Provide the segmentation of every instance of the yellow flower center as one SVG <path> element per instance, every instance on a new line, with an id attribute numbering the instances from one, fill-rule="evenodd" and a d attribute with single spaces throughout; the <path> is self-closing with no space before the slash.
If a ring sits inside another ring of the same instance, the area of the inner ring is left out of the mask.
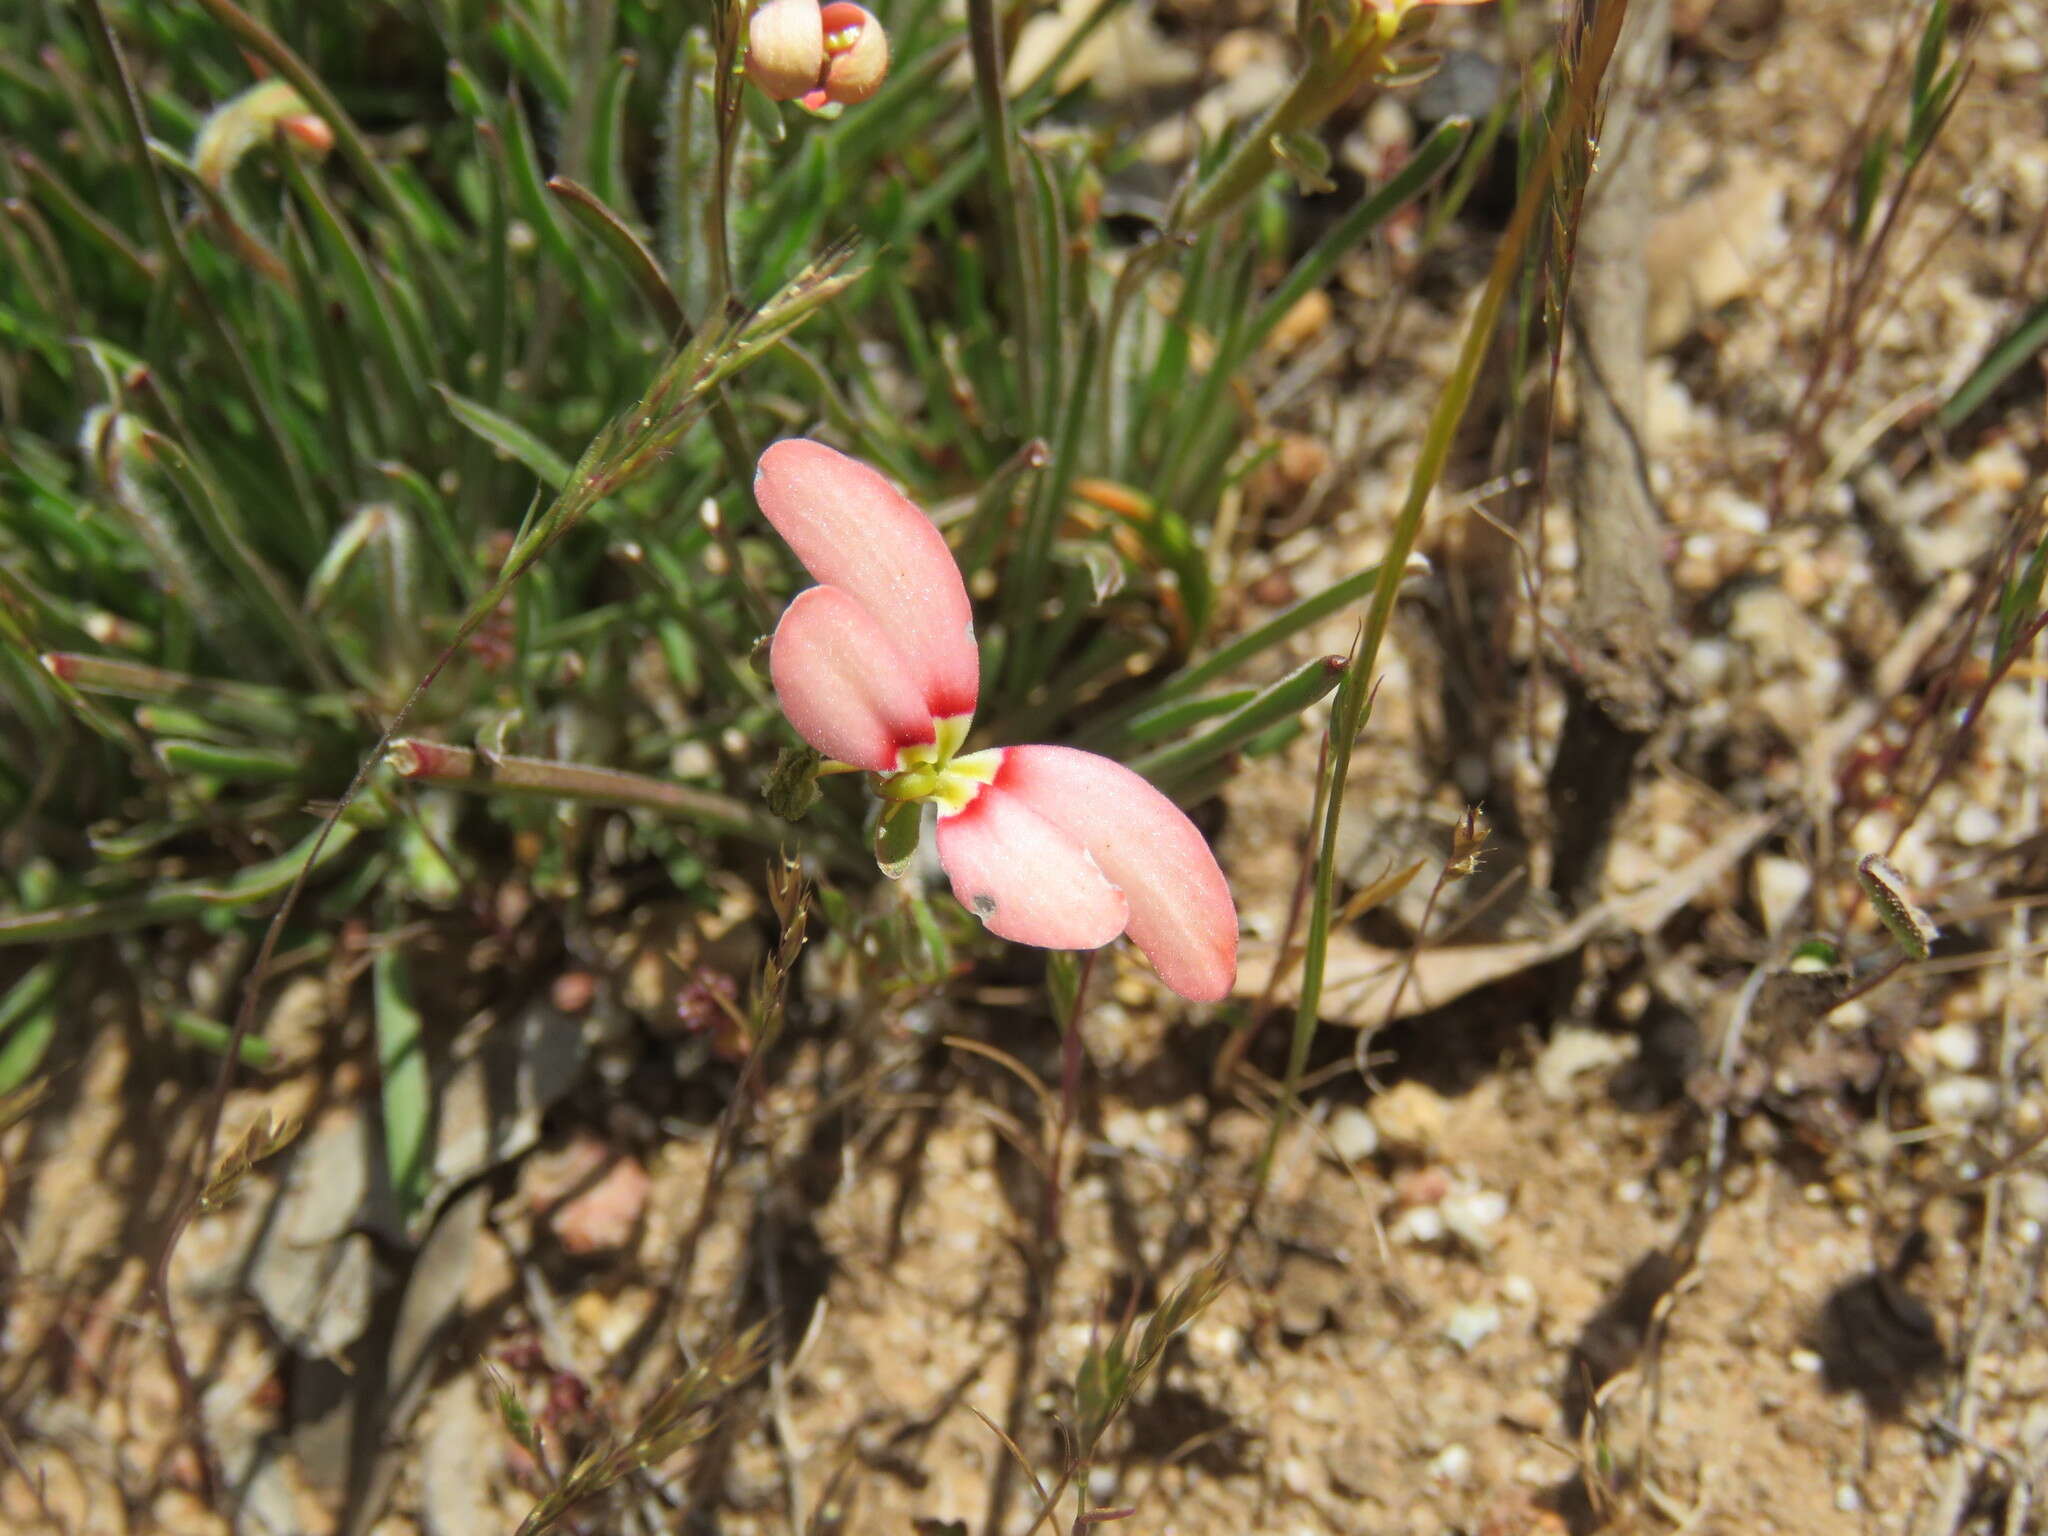
<path id="1" fill-rule="evenodd" d="M 883 799 L 904 802 L 934 802 L 943 814 L 954 814 L 965 808 L 996 774 L 1003 756 L 999 748 L 960 756 L 972 719 L 964 715 L 934 720 L 935 741 L 898 749 L 898 771 L 883 778 L 876 790 Z"/>

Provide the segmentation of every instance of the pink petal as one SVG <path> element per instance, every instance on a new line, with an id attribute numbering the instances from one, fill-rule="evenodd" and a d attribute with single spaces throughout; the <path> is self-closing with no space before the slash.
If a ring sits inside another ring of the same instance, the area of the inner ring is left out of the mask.
<path id="1" fill-rule="evenodd" d="M 899 747 L 935 740 L 934 723 L 911 667 L 873 615 L 849 594 L 833 586 L 818 586 L 798 594 L 779 622 L 771 644 L 770 671 L 781 707 L 801 737 L 829 757 L 877 772 L 895 772 Z"/>
<path id="2" fill-rule="evenodd" d="M 1179 808 L 1138 774 L 1107 758 L 1065 747 L 1036 745 L 1008 748 L 991 791 L 1023 803 L 1088 851 L 1096 864 L 1121 891 L 1130 908 L 1129 935 L 1171 989 L 1192 1001 L 1217 1001 L 1228 995 L 1235 977 L 1238 930 L 1234 904 L 1227 883 L 1205 839 Z"/>
<path id="3" fill-rule="evenodd" d="M 952 553 L 933 523 L 873 468 L 823 445 L 801 438 L 772 443 L 759 460 L 754 494 L 763 513 L 815 579 L 848 592 L 878 620 L 912 667 L 932 716 L 972 715 L 978 696 L 978 653 L 973 634 L 971 605 Z"/>
<path id="4" fill-rule="evenodd" d="M 1049 948 L 1092 949 L 1107 943 L 1124 930 L 1129 912 L 1124 898 L 1082 848 L 1021 801 L 989 785 L 958 813 L 940 814 L 936 848 L 957 897 L 998 936 L 1012 941 Z"/>

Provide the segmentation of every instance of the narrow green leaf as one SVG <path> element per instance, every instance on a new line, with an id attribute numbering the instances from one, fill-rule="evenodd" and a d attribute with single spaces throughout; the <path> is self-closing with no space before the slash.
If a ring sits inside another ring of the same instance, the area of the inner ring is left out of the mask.
<path id="1" fill-rule="evenodd" d="M 1174 786 L 1278 723 L 1293 718 L 1334 689 L 1345 674 L 1346 658 L 1333 656 L 1314 659 L 1260 693 L 1212 727 L 1189 741 L 1153 751 L 1133 761 L 1130 766 L 1171 793 Z"/>
<path id="2" fill-rule="evenodd" d="M 1471 121 L 1463 117 L 1444 120 L 1427 136 L 1401 168 L 1367 196 L 1295 263 L 1289 274 L 1260 307 L 1257 316 L 1241 338 L 1237 352 L 1219 365 L 1231 373 L 1270 336 L 1279 323 L 1307 293 L 1322 286 L 1333 275 L 1343 258 L 1389 218 L 1427 190 L 1456 159 L 1471 136 Z"/>
<path id="3" fill-rule="evenodd" d="M 1246 687 L 1167 704 L 1134 717 L 1123 727 L 1123 734 L 1135 743 L 1147 743 L 1160 740 L 1241 708 L 1256 696 L 1257 689 Z"/>
<path id="4" fill-rule="evenodd" d="M 166 1018 L 174 1034 L 215 1055 L 224 1054 L 232 1035 L 229 1027 L 195 1012 L 179 1009 L 171 1012 Z M 244 1065 L 263 1072 L 276 1066 L 276 1053 L 269 1043 L 255 1036 L 245 1036 L 240 1043 L 238 1059 Z"/>
<path id="5" fill-rule="evenodd" d="M 1859 860 L 1856 873 L 1873 909 L 1903 953 L 1914 961 L 1925 961 L 1939 936 L 1939 928 L 1930 916 L 1919 907 L 1904 876 L 1882 856 L 1870 853 Z"/>
<path id="6" fill-rule="evenodd" d="M 2024 313 L 1946 401 L 1935 418 L 1944 431 L 1952 431 L 1970 417 L 2011 376 L 2048 347 L 2048 297 L 2043 297 Z"/>
<path id="7" fill-rule="evenodd" d="M 2038 540 L 2032 555 L 2019 575 L 2007 584 L 2001 595 L 1997 638 L 1993 652 L 1994 665 L 2003 660 L 2010 652 L 2022 629 L 2031 622 L 2039 611 L 2044 579 L 2048 574 L 2048 535 Z"/>
<path id="8" fill-rule="evenodd" d="M 551 489 L 560 492 L 567 486 L 575 470 L 568 461 L 526 429 L 497 412 L 440 384 L 435 388 L 459 422 L 498 451 L 524 465 Z"/>
<path id="9" fill-rule="evenodd" d="M 546 185 L 584 229 L 594 236 L 639 291 L 668 335 L 674 337 L 685 325 L 684 312 L 652 252 L 622 218 L 591 191 L 559 175 L 550 179 Z"/>
<path id="10" fill-rule="evenodd" d="M 55 960 L 45 960 L 27 972 L 0 1001 L 0 1096 L 10 1095 L 30 1081 L 42 1062 L 55 1036 L 59 1018 L 54 992 L 60 972 Z"/>
<path id="11" fill-rule="evenodd" d="M 1235 672 L 1266 651 L 1304 631 L 1372 591 L 1380 579 L 1380 566 L 1361 570 L 1294 604 L 1197 664 L 1181 670 L 1156 689 L 1098 722 L 1082 735 L 1085 743 L 1098 746 L 1126 728 L 1125 722 L 1142 712 L 1153 712 Z"/>
<path id="12" fill-rule="evenodd" d="M 422 1017 L 412 1001 L 403 951 L 391 944 L 379 947 L 373 965 L 373 994 L 385 1146 L 389 1177 L 404 1221 L 410 1223 L 424 1206 L 430 1175 L 429 1159 L 433 1106 L 422 1040 Z"/>
<path id="13" fill-rule="evenodd" d="M 1293 176 L 1297 191 L 1305 196 L 1335 191 L 1335 185 L 1329 175 L 1332 159 L 1328 146 L 1312 133 L 1282 132 L 1272 136 L 1271 147 L 1275 159 Z"/>
<path id="14" fill-rule="evenodd" d="M 206 741 L 163 739 L 154 743 L 154 752 L 166 771 L 179 778 L 200 776 L 239 781 L 270 782 L 294 782 L 303 776 L 306 764 L 294 753 L 249 747 L 229 747 Z"/>
<path id="15" fill-rule="evenodd" d="M 195 917 L 217 908 L 238 908 L 276 895 L 287 889 L 312 850 L 317 833 L 282 856 L 241 869 L 225 880 L 166 881 L 137 896 L 87 902 L 12 915 L 0 914 L 0 946 L 53 942 L 133 929 Z M 317 868 L 332 862 L 355 840 L 356 827 L 339 822 L 320 850 Z"/>

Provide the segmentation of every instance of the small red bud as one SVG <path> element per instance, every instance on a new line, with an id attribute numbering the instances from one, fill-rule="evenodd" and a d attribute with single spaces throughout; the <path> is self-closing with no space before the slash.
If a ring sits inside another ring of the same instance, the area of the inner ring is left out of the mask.
<path id="1" fill-rule="evenodd" d="M 334 132 L 325 119 L 308 112 L 282 117 L 278 122 L 278 129 L 297 145 L 318 157 L 324 157 L 334 146 Z"/>

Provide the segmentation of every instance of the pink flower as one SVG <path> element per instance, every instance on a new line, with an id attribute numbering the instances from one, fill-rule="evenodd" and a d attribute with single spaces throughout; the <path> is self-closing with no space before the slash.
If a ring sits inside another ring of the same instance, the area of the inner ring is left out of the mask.
<path id="1" fill-rule="evenodd" d="M 958 898 L 1001 938 L 1044 947 L 1088 950 L 1127 932 L 1170 988 L 1194 1001 L 1226 997 L 1236 974 L 1237 920 L 1231 894 L 1210 848 L 1183 812 L 1143 778 L 1111 759 L 1065 747 L 1035 744 L 961 754 L 978 698 L 979 662 L 968 595 L 947 544 L 932 523 L 873 468 L 818 443 L 795 439 L 774 443 L 760 457 L 754 491 L 761 510 L 819 585 L 797 595 L 778 624 L 771 648 L 771 674 L 783 710 L 801 736 L 828 757 L 879 776 L 875 790 L 886 800 L 937 804 L 937 853 Z"/>

